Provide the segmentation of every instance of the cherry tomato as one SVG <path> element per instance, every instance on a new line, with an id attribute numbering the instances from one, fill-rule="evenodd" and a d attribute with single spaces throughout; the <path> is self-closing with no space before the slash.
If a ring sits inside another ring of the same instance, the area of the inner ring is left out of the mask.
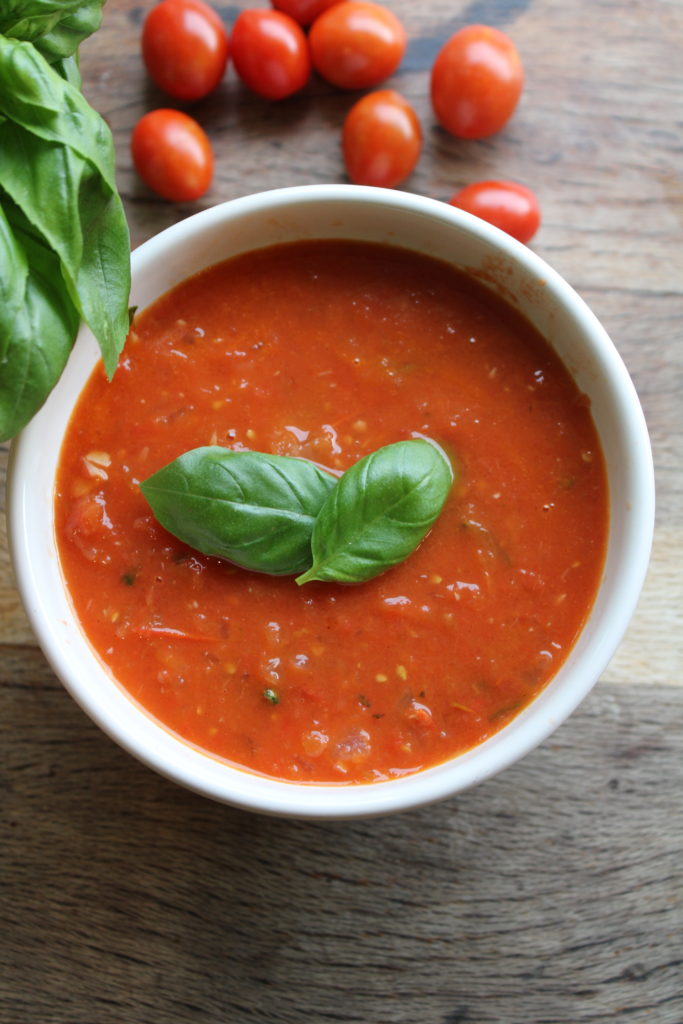
<path id="1" fill-rule="evenodd" d="M 409 103 L 396 91 L 387 89 L 366 94 L 351 107 L 345 119 L 342 140 L 344 158 L 349 178 L 353 183 L 384 187 L 393 187 L 405 179 L 412 171 L 420 155 L 422 140 L 421 128 L 417 115 Z"/>
<path id="2" fill-rule="evenodd" d="M 224 73 L 229 53 L 228 37 L 221 19 L 215 10 L 201 0 L 163 0 L 150 11 L 145 20 L 142 33 L 142 55 L 149 75 L 160 88 L 177 99 L 191 101 L 201 98 L 216 88 Z"/>
<path id="3" fill-rule="evenodd" d="M 440 123 L 447 131 L 460 138 L 477 139 L 491 135 L 501 129 L 515 110 L 522 90 L 524 75 L 520 57 L 512 41 L 503 32 L 491 27 L 474 24 L 457 32 L 443 45 L 431 69 L 431 98 L 434 111 Z"/>
<path id="4" fill-rule="evenodd" d="M 148 186 L 164 198 L 174 201 L 191 201 L 203 195 L 209 187 L 213 174 L 213 155 L 211 145 L 205 132 L 195 120 L 183 112 L 161 108 L 147 113 L 138 121 L 133 131 L 131 141 L 131 153 L 136 170 Z"/>
<path id="5" fill-rule="evenodd" d="M 526 243 L 531 239 L 539 228 L 541 217 L 538 201 L 534 193 L 523 185 L 511 181 L 491 180 L 470 184 L 452 197 L 449 203 L 475 215 L 501 229 L 520 241 Z"/>
<path id="6" fill-rule="evenodd" d="M 336 3 L 340 2 L 340 0 L 271 0 L 272 6 L 277 9 L 289 15 L 296 21 L 303 26 L 308 26 L 326 9 Z"/>
<path id="7" fill-rule="evenodd" d="M 311 69 L 311 61 L 307 39 L 300 25 L 290 16 L 277 10 L 263 9 L 249 9 L 241 12 L 234 23 L 231 38 L 232 57 L 235 69 L 246 86 L 258 94 L 270 100 L 282 99 L 300 90 L 309 80 Z"/>
<path id="8" fill-rule="evenodd" d="M 339 88 L 353 90 L 370 88 L 381 82 L 396 70 L 405 52 L 407 37 L 404 27 L 393 12 L 384 6 L 364 0 L 344 0 L 325 11 L 313 22 L 309 35 L 313 65 L 322 77 Z"/>

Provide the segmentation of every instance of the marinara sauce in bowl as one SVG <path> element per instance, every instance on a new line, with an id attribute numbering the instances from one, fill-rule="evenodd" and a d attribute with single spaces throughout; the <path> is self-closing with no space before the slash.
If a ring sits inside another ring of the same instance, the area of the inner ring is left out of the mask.
<path id="1" fill-rule="evenodd" d="M 159 772 L 214 799 L 266 813 L 325 818 L 378 815 L 443 799 L 494 774 L 536 746 L 570 714 L 600 676 L 627 627 L 647 568 L 653 523 L 653 474 L 647 430 L 633 385 L 610 339 L 577 294 L 533 252 L 481 221 L 446 204 L 400 192 L 332 185 L 278 190 L 225 203 L 171 227 L 134 251 L 132 304 L 139 309 L 113 382 L 106 381 L 92 335 L 84 327 L 59 386 L 13 446 L 9 515 L 11 546 L 19 587 L 36 636 L 60 679 L 91 717 L 121 745 Z M 206 445 L 304 458 L 337 477 L 382 445 L 423 437 L 437 444 L 452 462 L 455 480 L 441 515 L 410 557 L 362 584 L 296 583 L 293 576 L 255 573 L 191 549 L 157 523 L 139 484 L 185 451 Z"/>

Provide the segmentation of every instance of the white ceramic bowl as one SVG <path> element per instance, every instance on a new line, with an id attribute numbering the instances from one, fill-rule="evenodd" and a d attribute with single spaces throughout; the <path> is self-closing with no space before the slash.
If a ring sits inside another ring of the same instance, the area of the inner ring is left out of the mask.
<path id="1" fill-rule="evenodd" d="M 415 775 L 370 785 L 332 786 L 275 781 L 230 767 L 178 740 L 131 701 L 94 654 L 75 619 L 60 572 L 53 527 L 53 487 L 60 446 L 73 404 L 99 356 L 90 331 L 82 329 L 63 377 L 43 408 L 13 444 L 8 497 L 10 544 L 18 584 L 32 627 L 53 669 L 82 708 L 121 746 L 167 777 L 219 801 L 270 814 L 314 818 L 360 817 L 404 810 L 450 796 L 495 774 L 534 748 L 568 717 L 597 681 L 621 639 L 637 602 L 649 558 L 654 516 L 653 470 L 648 434 L 637 395 L 617 351 L 596 318 L 569 285 L 529 249 L 481 221 L 446 204 L 407 193 L 343 185 L 321 185 L 277 190 L 234 200 L 188 218 L 141 245 L 132 255 L 133 285 L 130 303 L 142 308 L 192 273 L 245 250 L 296 239 L 338 237 L 392 243 L 427 253 L 475 273 L 515 304 L 552 344 L 590 401 L 607 462 L 611 508 L 609 543 L 604 574 L 592 614 L 567 661 L 543 692 L 504 729 L 468 753 Z"/>

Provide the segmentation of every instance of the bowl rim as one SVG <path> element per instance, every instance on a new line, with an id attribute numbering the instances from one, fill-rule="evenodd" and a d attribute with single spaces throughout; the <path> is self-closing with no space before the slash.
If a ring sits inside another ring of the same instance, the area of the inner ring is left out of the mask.
<path id="1" fill-rule="evenodd" d="M 634 385 L 613 342 L 579 294 L 535 252 L 481 220 L 440 201 L 405 192 L 352 185 L 310 185 L 274 189 L 225 201 L 173 224 L 137 247 L 130 256 L 134 278 L 162 256 L 169 245 L 176 248 L 202 236 L 205 229 L 225 225 L 239 216 L 268 215 L 293 205 L 338 202 L 368 203 L 439 220 L 487 242 L 544 283 L 562 306 L 568 308 L 601 356 L 613 380 L 627 434 L 632 476 L 638 483 L 628 523 L 627 560 L 619 568 L 618 602 L 588 655 L 586 669 L 580 678 L 571 678 L 570 658 L 536 699 L 500 731 L 473 749 L 437 766 L 396 779 L 368 784 L 317 784 L 274 780 L 228 764 L 191 746 L 138 707 L 109 674 L 91 648 L 90 656 L 131 710 L 144 719 L 131 735 L 128 721 L 112 713 L 112 705 L 87 678 L 74 672 L 72 653 L 42 593 L 46 567 L 44 554 L 28 531 L 28 510 L 33 498 L 30 475 L 31 458 L 40 450 L 45 428 L 58 401 L 59 384 L 42 409 L 11 443 L 7 482 L 7 516 L 10 554 L 17 584 L 31 626 L 50 665 L 74 699 L 100 728 L 133 756 L 169 779 L 211 798 L 244 809 L 286 817 L 328 819 L 361 818 L 407 810 L 447 798 L 499 773 L 540 744 L 571 714 L 597 681 L 621 640 L 634 611 L 648 568 L 654 523 L 654 472 L 647 426 Z M 75 346 L 93 345 L 91 333 L 82 326 Z M 73 614 L 69 628 L 76 629 L 87 646 Z M 69 415 L 60 424 L 59 444 Z"/>

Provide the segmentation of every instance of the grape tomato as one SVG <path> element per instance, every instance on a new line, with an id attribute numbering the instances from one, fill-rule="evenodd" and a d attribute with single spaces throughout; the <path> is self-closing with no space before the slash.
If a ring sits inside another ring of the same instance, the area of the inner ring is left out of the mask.
<path id="1" fill-rule="evenodd" d="M 187 101 L 199 100 L 216 88 L 224 74 L 229 54 L 228 34 L 218 13 L 202 0 L 163 0 L 150 10 L 143 24 L 142 37 L 142 56 L 148 73 L 157 86 L 176 99 Z"/>
<path id="2" fill-rule="evenodd" d="M 457 31 L 441 48 L 432 66 L 431 79 L 431 102 L 438 120 L 447 131 L 460 138 L 477 139 L 489 136 L 500 130 L 515 110 L 523 88 L 524 75 L 522 63 L 516 47 L 506 35 L 497 29 L 483 25 L 472 25 Z"/>
<path id="3" fill-rule="evenodd" d="M 190 116 L 178 110 L 160 108 L 145 114 L 136 124 L 131 139 L 131 153 L 134 165 L 141 178 L 151 189 L 164 198 L 176 202 L 192 201 L 202 196 L 209 188 L 213 174 L 213 154 L 210 142 L 202 127 Z"/>
<path id="4" fill-rule="evenodd" d="M 422 134 L 419 120 L 412 106 L 396 91 L 387 89 L 366 94 L 351 107 L 344 122 L 342 139 L 344 159 L 349 178 L 353 183 L 384 187 L 394 187 L 410 175 L 418 160 L 422 143 Z"/>
<path id="5" fill-rule="evenodd" d="M 402 24 L 394 13 L 384 6 L 364 0 L 343 0 L 324 11 L 312 24 L 309 35 L 313 65 L 322 78 L 339 88 L 350 90 L 371 88 L 383 81 L 397 69 L 404 55 L 407 43 L 407 34 Z"/>
<path id="6" fill-rule="evenodd" d="M 450 199 L 450 204 L 471 213 L 492 224 L 524 243 L 530 241 L 540 226 L 541 215 L 538 201 L 534 193 L 524 185 L 514 182 L 499 180 L 488 180 L 471 184 L 461 190 Z"/>
<path id="7" fill-rule="evenodd" d="M 272 6 L 277 9 L 287 14 L 304 27 L 308 26 L 325 10 L 341 0 L 271 0 Z"/>
<path id="8" fill-rule="evenodd" d="M 307 38 L 300 24 L 289 15 L 278 10 L 266 9 L 247 9 L 239 14 L 233 26 L 231 38 L 231 47 L 233 64 L 238 75 L 248 88 L 267 99 L 274 100 L 284 99 L 303 88 L 309 79 L 311 71 L 311 59 Z"/>

